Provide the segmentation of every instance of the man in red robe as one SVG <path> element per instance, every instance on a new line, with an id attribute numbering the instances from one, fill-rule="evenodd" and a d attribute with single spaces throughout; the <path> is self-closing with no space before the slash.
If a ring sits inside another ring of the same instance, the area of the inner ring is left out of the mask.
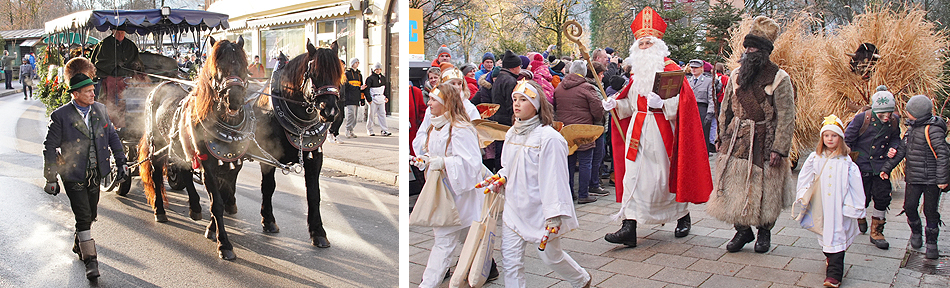
<path id="1" fill-rule="evenodd" d="M 703 132 L 696 100 L 689 85 L 684 78 L 678 96 L 663 100 L 653 90 L 655 72 L 682 70 L 668 56 L 670 51 L 661 38 L 667 26 L 654 10 L 648 7 L 638 14 L 631 27 L 637 40 L 631 48 L 630 56 L 625 62 L 632 65 L 633 74 L 627 86 L 614 98 L 604 100 L 604 109 L 613 111 L 620 120 L 620 129 L 611 129 L 617 192 L 617 200 L 623 203 L 617 217 L 623 217 L 623 226 L 616 232 L 605 235 L 605 241 L 636 247 L 636 226 L 638 222 L 648 224 L 660 224 L 678 220 L 673 236 L 682 237 L 688 235 L 691 225 L 687 203 L 705 203 L 712 189 L 711 175 Z"/>

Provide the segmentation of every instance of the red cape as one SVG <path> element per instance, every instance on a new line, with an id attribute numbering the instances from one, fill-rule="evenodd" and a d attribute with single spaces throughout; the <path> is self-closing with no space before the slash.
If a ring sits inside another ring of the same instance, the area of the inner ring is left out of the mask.
<path id="1" fill-rule="evenodd" d="M 677 121 L 673 121 L 674 128 L 674 140 L 669 181 L 670 193 L 676 193 L 676 202 L 686 202 L 699 204 L 707 202 L 712 189 L 712 182 L 707 150 L 696 100 L 692 90 L 685 78 L 680 91 Z M 617 130 L 615 125 L 611 125 L 611 142 L 615 177 L 616 201 L 621 203 L 623 192 L 623 180 L 626 150 L 623 139 L 630 124 L 632 117 L 620 119 L 621 132 Z M 666 57 L 664 71 L 673 71 L 682 69 L 671 60 Z M 620 92 L 618 99 L 626 98 L 630 88 L 631 82 Z"/>

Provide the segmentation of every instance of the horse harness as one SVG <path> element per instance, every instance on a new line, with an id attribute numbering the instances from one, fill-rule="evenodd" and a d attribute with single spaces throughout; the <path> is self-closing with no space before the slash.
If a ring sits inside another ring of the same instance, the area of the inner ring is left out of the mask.
<path id="1" fill-rule="evenodd" d="M 304 119 L 293 113 L 289 108 L 290 103 L 305 106 L 307 114 L 313 114 L 319 109 L 324 109 L 326 104 L 315 101 L 316 96 L 330 94 L 339 96 L 339 89 L 331 85 L 317 87 L 313 85 L 311 74 L 312 60 L 307 65 L 307 70 L 304 75 L 305 82 L 300 86 L 300 91 L 311 91 L 309 95 L 305 94 L 302 101 L 289 99 L 281 95 L 282 89 L 272 89 L 270 99 L 277 121 L 284 130 L 285 137 L 298 151 L 299 163 L 303 164 L 303 152 L 309 152 L 319 149 L 325 141 L 331 123 L 322 121 L 319 116 L 312 119 Z M 273 83 L 280 85 L 279 79 L 275 79 Z M 275 72 L 275 78 L 279 78 L 280 74 Z"/>

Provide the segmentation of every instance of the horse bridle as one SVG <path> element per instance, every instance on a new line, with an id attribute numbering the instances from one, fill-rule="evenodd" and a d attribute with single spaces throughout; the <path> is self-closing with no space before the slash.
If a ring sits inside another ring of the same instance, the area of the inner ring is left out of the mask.
<path id="1" fill-rule="evenodd" d="M 226 94 L 230 88 L 235 87 L 246 88 L 246 81 L 238 76 L 227 76 L 223 81 L 219 82 L 212 78 L 212 88 L 215 90 L 217 97 L 214 102 L 219 102 L 223 100 L 228 98 L 223 96 Z"/>
<path id="2" fill-rule="evenodd" d="M 305 103 L 299 103 L 306 107 L 306 111 L 309 115 L 313 113 L 318 109 L 325 109 L 326 103 L 317 103 L 316 98 L 321 95 L 333 95 L 339 97 L 339 89 L 332 85 L 328 85 L 317 87 L 313 85 L 311 68 L 312 70 L 313 59 L 307 62 L 307 69 L 305 72 L 304 76 L 306 80 L 301 84 L 301 91 L 310 91 L 310 94 L 305 94 L 303 98 Z"/>

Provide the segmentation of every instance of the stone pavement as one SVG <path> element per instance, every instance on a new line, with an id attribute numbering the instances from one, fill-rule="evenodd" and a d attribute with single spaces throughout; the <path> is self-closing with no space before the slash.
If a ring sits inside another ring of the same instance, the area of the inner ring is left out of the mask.
<path id="1" fill-rule="evenodd" d="M 619 211 L 620 204 L 613 201 L 615 197 L 612 186 L 606 186 L 611 193 L 597 202 L 575 206 L 580 227 L 564 236 L 562 246 L 579 264 L 590 272 L 593 278 L 592 286 L 601 287 L 820 287 L 825 277 L 825 259 L 817 243 L 816 235 L 802 228 L 790 218 L 790 211 L 786 209 L 772 230 L 772 249 L 763 255 L 752 251 L 753 241 L 738 253 L 727 253 L 725 246 L 735 233 L 733 226 L 717 220 L 704 213 L 705 205 L 688 205 L 693 223 L 690 235 L 683 238 L 675 238 L 672 232 L 676 221 L 662 225 L 639 225 L 637 247 L 631 248 L 606 242 L 602 237 L 619 229 L 620 221 L 611 221 L 611 215 Z M 880 250 L 870 243 L 868 235 L 859 235 L 845 256 L 845 274 L 842 287 L 950 287 L 950 278 L 920 273 L 907 268 L 900 268 L 910 248 L 908 242 L 910 231 L 904 216 L 897 216 L 903 204 L 903 181 L 895 189 L 884 234 L 890 243 L 890 250 Z M 412 287 L 416 287 L 420 281 L 433 242 L 432 231 L 428 228 L 411 226 L 409 234 L 409 274 Z M 528 287 L 571 287 L 560 276 L 541 263 L 534 249 L 529 247 L 526 251 L 525 268 Z M 939 243 L 942 255 L 941 260 L 929 260 L 932 266 L 942 265 L 945 272 L 950 258 L 950 232 L 943 232 Z M 503 287 L 503 276 L 484 287 Z M 943 215 L 950 215 L 950 204 L 943 201 L 941 208 Z M 494 258 L 501 261 L 500 244 L 496 244 Z M 456 262 L 459 248 L 453 258 Z M 446 280 L 441 287 L 448 287 Z"/>
<path id="2" fill-rule="evenodd" d="M 14 80 L 12 83 L 13 89 L 2 89 L 6 87 L 4 87 L 2 77 L 0 77 L 0 97 L 13 96 L 18 96 L 23 97 L 22 91 L 22 86 L 18 81 Z M 34 91 L 35 93 L 36 89 L 37 88 L 33 87 Z"/>
<path id="3" fill-rule="evenodd" d="M 369 136 L 366 129 L 366 121 L 358 121 L 353 133 L 358 137 L 349 139 L 340 136 L 342 144 L 333 143 L 328 140 L 323 147 L 325 157 L 324 167 L 340 171 L 344 173 L 394 186 L 398 186 L 398 167 L 397 163 L 399 152 L 399 115 L 395 114 L 387 117 L 387 123 L 392 136 L 382 136 L 376 126 L 376 136 Z M 345 135 L 345 127 L 341 127 L 340 135 Z"/>

